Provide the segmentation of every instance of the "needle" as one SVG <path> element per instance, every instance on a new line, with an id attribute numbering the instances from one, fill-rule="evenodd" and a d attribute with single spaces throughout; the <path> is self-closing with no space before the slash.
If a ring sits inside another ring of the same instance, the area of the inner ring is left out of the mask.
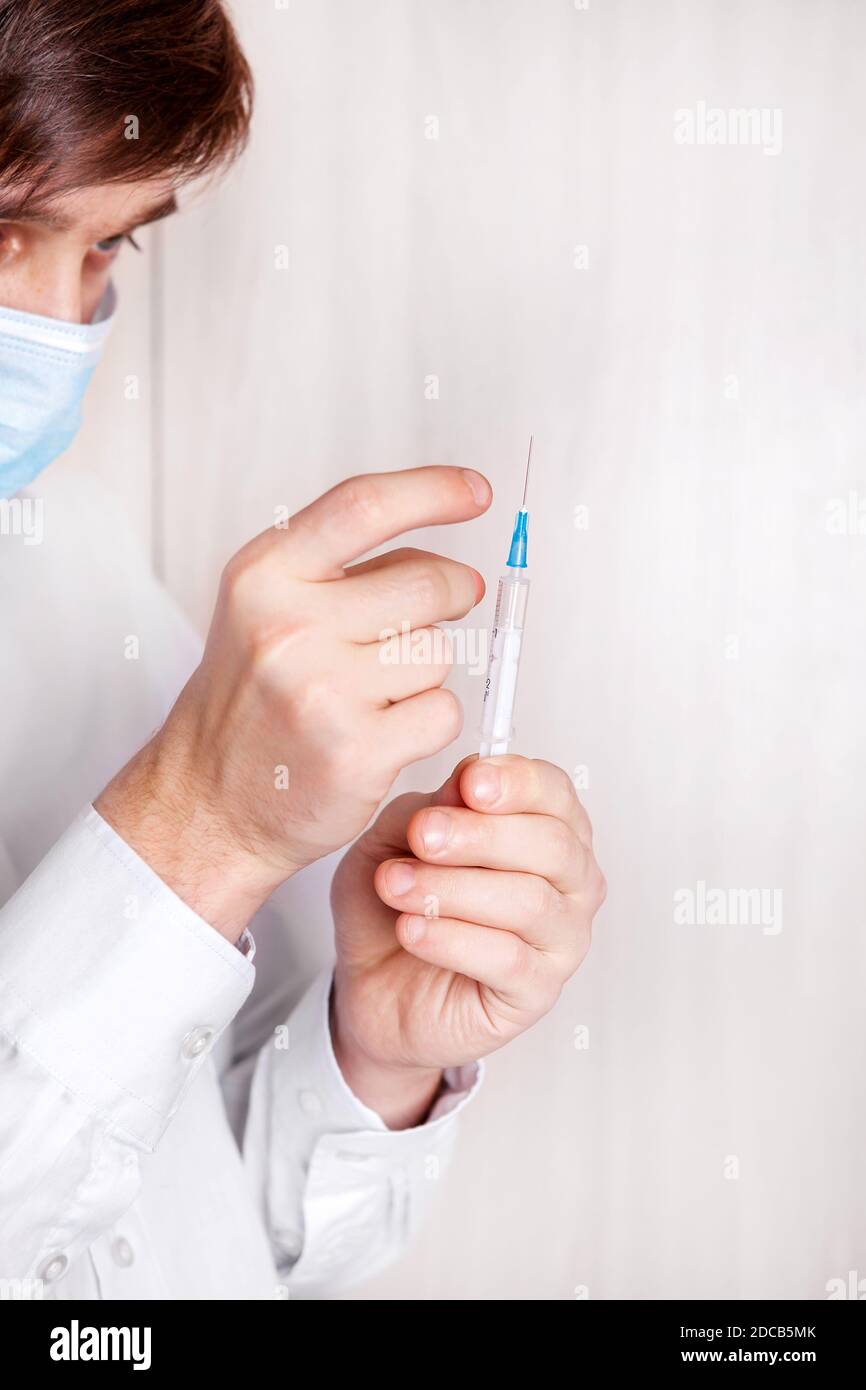
<path id="1" fill-rule="evenodd" d="M 521 510 L 525 510 L 527 497 L 530 468 L 533 442 L 533 437 L 531 434 L 529 444 L 529 449 L 526 467 L 524 491 Z"/>

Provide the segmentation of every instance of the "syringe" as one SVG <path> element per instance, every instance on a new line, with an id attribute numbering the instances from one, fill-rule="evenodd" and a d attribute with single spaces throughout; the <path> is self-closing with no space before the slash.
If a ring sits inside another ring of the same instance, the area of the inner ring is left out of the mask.
<path id="1" fill-rule="evenodd" d="M 526 504 L 533 441 L 530 437 L 522 506 L 517 513 L 505 571 L 499 579 L 493 629 L 491 633 L 482 715 L 480 757 L 506 753 L 513 735 L 513 716 L 522 642 L 530 584 L 526 571 L 528 514 Z"/>

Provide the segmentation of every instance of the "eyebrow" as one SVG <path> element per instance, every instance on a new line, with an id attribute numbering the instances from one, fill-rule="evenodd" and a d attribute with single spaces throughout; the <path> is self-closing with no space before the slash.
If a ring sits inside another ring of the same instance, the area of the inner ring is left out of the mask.
<path id="1" fill-rule="evenodd" d="M 0 203 L 0 221 L 36 222 L 53 230 L 71 230 L 75 225 L 74 220 L 63 214 L 46 208 L 33 207 L 26 209 Z M 178 206 L 176 196 L 172 194 L 152 206 L 126 225 L 117 228 L 100 240 L 106 240 L 110 237 L 127 235 L 140 227 L 154 223 L 171 215 L 177 211 Z"/>

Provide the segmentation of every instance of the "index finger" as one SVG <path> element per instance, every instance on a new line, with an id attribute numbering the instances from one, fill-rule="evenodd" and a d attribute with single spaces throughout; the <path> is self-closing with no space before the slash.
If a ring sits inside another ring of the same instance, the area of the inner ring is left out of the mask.
<path id="1" fill-rule="evenodd" d="M 327 579 L 339 577 L 343 566 L 383 543 L 417 527 L 466 521 L 482 514 L 490 504 L 493 491 L 485 478 L 473 470 L 442 466 L 432 466 L 385 473 L 361 475 L 343 481 L 291 518 L 286 534 L 280 543 L 289 547 L 292 572 L 302 579 Z"/>
<path id="2" fill-rule="evenodd" d="M 500 755 L 468 762 L 460 774 L 459 789 L 465 804 L 470 808 L 496 814 L 541 813 L 564 821 L 588 850 L 592 845 L 592 829 L 588 815 L 578 799 L 572 780 L 563 769 L 545 760 L 531 759 L 516 755 Z"/>

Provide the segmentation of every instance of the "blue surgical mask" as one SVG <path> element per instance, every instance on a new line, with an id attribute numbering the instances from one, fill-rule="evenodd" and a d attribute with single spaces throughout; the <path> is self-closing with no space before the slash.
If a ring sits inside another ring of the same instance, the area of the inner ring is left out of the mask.
<path id="1" fill-rule="evenodd" d="M 114 318 L 116 295 L 110 285 L 91 323 L 81 325 L 0 307 L 0 497 L 10 497 L 32 482 L 39 473 L 71 444 L 81 424 L 81 403 Z"/>

